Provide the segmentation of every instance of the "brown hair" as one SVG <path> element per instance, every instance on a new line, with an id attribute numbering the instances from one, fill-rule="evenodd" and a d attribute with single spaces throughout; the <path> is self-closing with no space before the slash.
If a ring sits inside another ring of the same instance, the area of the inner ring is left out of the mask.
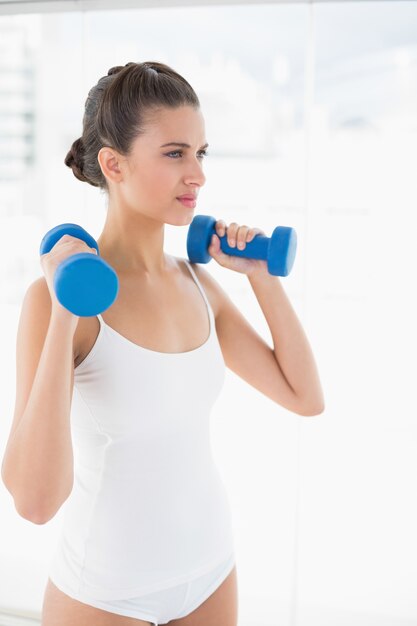
<path id="1" fill-rule="evenodd" d="M 116 66 L 109 69 L 107 76 L 103 76 L 89 92 L 85 104 L 82 136 L 74 141 L 63 162 L 71 168 L 76 178 L 108 192 L 108 185 L 97 158 L 99 150 L 104 146 L 112 147 L 124 156 L 129 155 L 133 140 L 145 132 L 145 122 L 150 120 L 150 114 L 163 107 L 176 108 L 183 105 L 187 105 L 198 108 L 200 104 L 198 97 L 189 83 L 169 66 L 158 62 L 150 61 L 141 63 L 129 62 L 124 66 Z"/>

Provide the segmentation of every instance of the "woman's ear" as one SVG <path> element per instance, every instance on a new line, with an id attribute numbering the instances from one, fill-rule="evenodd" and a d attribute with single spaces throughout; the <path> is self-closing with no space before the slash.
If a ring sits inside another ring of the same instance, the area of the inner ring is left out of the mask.
<path id="1" fill-rule="evenodd" d="M 116 150 L 108 147 L 102 147 L 99 151 L 97 157 L 102 172 L 106 179 L 109 179 L 114 182 L 120 182 L 123 178 L 123 163 L 126 159 L 119 154 Z"/>

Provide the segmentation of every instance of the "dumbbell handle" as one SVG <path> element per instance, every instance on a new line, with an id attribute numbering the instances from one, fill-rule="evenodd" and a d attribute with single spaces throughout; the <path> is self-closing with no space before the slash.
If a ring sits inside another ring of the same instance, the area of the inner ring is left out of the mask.
<path id="1" fill-rule="evenodd" d="M 220 247 L 222 251 L 233 256 L 262 260 L 266 261 L 269 272 L 274 275 L 287 276 L 291 270 L 293 265 L 296 252 L 297 242 L 297 237 L 296 232 L 293 228 L 284 226 L 277 226 L 270 237 L 261 234 L 257 234 L 252 241 L 246 243 L 245 248 L 241 250 L 236 247 L 230 247 L 228 243 L 226 234 L 220 237 Z"/>
<path id="2" fill-rule="evenodd" d="M 246 242 L 245 248 L 241 250 L 237 247 L 230 247 L 227 241 L 227 234 L 219 237 L 220 241 L 220 247 L 223 252 L 230 255 L 261 260 L 266 259 L 268 255 L 268 247 L 270 242 L 270 238 L 264 235 L 258 234 L 249 242 Z"/>

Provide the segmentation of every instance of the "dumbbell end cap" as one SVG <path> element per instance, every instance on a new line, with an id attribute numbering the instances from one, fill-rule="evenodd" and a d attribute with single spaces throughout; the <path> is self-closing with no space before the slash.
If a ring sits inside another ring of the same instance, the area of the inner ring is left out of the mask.
<path id="1" fill-rule="evenodd" d="M 187 237 L 187 252 L 189 260 L 194 263 L 208 263 L 213 258 L 208 251 L 211 242 L 211 238 L 215 230 L 216 219 L 214 217 L 205 215 L 196 215 L 193 219 L 189 227 Z"/>
<path id="2" fill-rule="evenodd" d="M 40 255 L 48 253 L 62 236 L 66 234 L 76 237 L 86 242 L 89 247 L 94 247 L 98 250 L 97 242 L 95 240 L 86 230 L 79 225 L 74 223 L 64 223 L 56 226 L 49 230 L 44 236 L 40 244 Z"/>
<path id="3" fill-rule="evenodd" d="M 297 246 L 297 235 L 295 229 L 291 227 L 277 226 L 274 230 L 270 239 L 270 247 L 273 251 L 273 254 L 268 254 L 268 271 L 273 275 L 282 276 L 286 276 L 291 272 L 295 258 Z"/>
<path id="4" fill-rule="evenodd" d="M 57 268 L 54 279 L 54 287 L 58 301 L 66 308 L 74 314 L 81 317 L 95 316 L 109 308 L 116 298 L 118 293 L 119 287 L 117 274 L 109 264 L 101 258 L 90 253 L 81 253 L 71 256 L 64 260 Z"/>

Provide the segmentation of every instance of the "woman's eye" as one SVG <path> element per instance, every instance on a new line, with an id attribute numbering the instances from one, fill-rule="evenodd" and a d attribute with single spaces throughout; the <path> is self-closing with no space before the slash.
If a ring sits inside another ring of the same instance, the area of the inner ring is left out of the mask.
<path id="1" fill-rule="evenodd" d="M 167 156 L 170 156 L 174 154 L 181 154 L 182 156 L 182 151 L 180 150 L 176 151 L 173 151 L 168 153 Z M 200 153 L 200 159 L 202 155 L 204 157 L 208 155 L 208 152 L 205 150 L 201 150 Z"/>

